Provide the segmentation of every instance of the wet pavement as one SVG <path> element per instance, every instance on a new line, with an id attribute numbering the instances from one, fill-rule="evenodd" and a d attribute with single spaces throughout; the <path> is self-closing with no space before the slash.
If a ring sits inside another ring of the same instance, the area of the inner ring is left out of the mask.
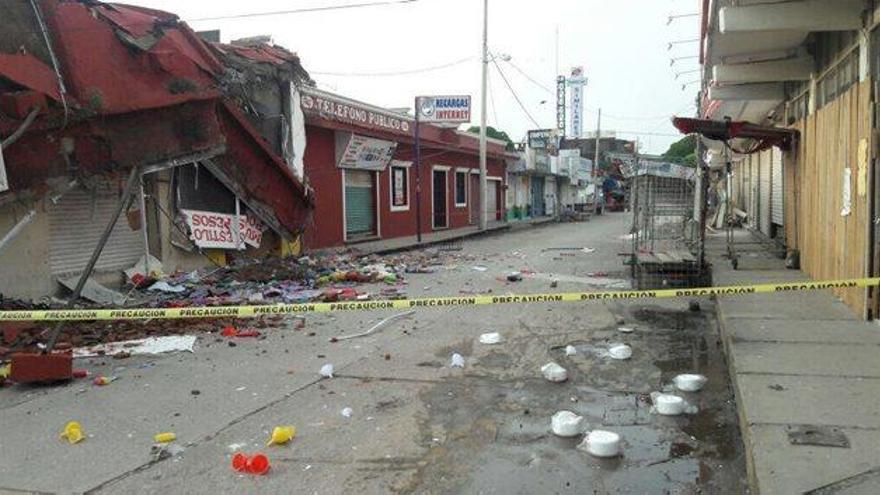
<path id="1" fill-rule="evenodd" d="M 729 381 L 710 302 L 703 299 L 701 311 L 691 312 L 685 299 L 659 303 L 640 301 L 541 304 L 421 309 L 413 318 L 400 320 L 367 337 L 332 344 L 329 337 L 360 332 L 393 313 L 386 311 L 309 315 L 304 330 L 293 321 L 267 333 L 264 340 L 241 340 L 232 348 L 215 335 L 200 334 L 195 353 L 123 360 L 84 360 L 78 364 L 120 379 L 101 389 L 77 382 L 60 388 L 0 388 L 0 475 L 0 490 L 85 491 L 100 493 L 657 493 L 745 493 L 745 467 Z M 464 241 L 460 251 L 448 252 L 438 273 L 410 275 L 407 292 L 410 297 L 452 295 L 468 292 L 497 294 L 605 290 L 618 286 L 626 273 L 619 256 L 629 216 L 613 213 L 586 223 L 558 224 Z M 582 438 L 558 438 L 550 432 L 550 416 L 563 409 L 584 416 L 588 429 L 612 430 L 623 435 L 623 456 L 612 459 L 597 459 L 575 448 Z M 704 391 L 685 397 L 700 408 L 694 416 L 666 417 L 651 413 L 650 392 L 669 390 L 671 377 L 686 372 L 705 374 L 710 379 Z M 237 474 L 229 466 L 233 451 L 266 452 L 273 467 L 263 478 Z M 152 434 L 175 430 L 183 453 L 156 461 L 149 455 Z M 57 431 L 70 419 L 80 420 L 89 438 L 74 446 L 57 441 Z M 297 426 L 297 438 L 288 446 L 264 447 L 269 430 L 284 423 Z M 567 368 L 569 379 L 561 384 L 544 381 L 539 367 L 552 360 Z M 632 346 L 633 358 L 619 362 L 606 356 L 609 345 L 621 342 Z M 479 344 L 480 333 L 501 332 L 505 342 L 494 345 Z M 334 363 L 336 377 L 322 380 L 317 372 L 324 363 Z M 514 269 L 529 273 L 521 282 L 506 282 L 506 274 Z M 465 368 L 450 368 L 450 356 L 456 352 L 465 357 Z M 557 252 L 559 248 L 587 247 L 596 251 Z M 339 413 L 346 406 L 355 411 L 349 419 Z M 568 344 L 578 349 L 576 355 L 565 355 Z M 621 322 L 635 332 L 619 333 Z"/>

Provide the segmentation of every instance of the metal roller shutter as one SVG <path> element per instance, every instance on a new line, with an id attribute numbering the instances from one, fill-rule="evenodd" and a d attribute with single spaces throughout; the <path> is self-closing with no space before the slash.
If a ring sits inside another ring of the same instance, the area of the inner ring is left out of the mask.
<path id="1" fill-rule="evenodd" d="M 497 219 L 498 202 L 497 201 L 497 189 L 498 181 L 488 180 L 487 183 L 487 194 L 486 209 L 488 221 L 493 221 Z"/>
<path id="2" fill-rule="evenodd" d="M 781 151 L 773 147 L 772 152 L 772 185 L 771 202 L 772 200 L 771 217 L 772 223 L 780 226 L 784 226 L 784 202 L 783 193 L 784 189 L 783 184 L 783 160 Z"/>
<path id="3" fill-rule="evenodd" d="M 771 154 L 769 150 L 760 153 L 758 159 L 760 171 L 759 182 L 759 207 L 760 215 L 758 225 L 759 230 L 766 235 L 770 236 L 771 224 L 771 162 Z"/>
<path id="4" fill-rule="evenodd" d="M 49 233 L 50 263 L 51 271 L 54 276 L 79 274 L 84 269 L 106 226 L 110 220 L 119 200 L 118 192 L 107 187 L 99 188 L 93 192 L 78 187 L 65 193 L 57 202 L 49 206 Z M 144 247 L 141 233 L 130 228 L 123 214 L 115 226 L 97 262 L 95 270 L 100 271 L 122 270 L 133 266 L 143 254 Z"/>
<path id="5" fill-rule="evenodd" d="M 347 169 L 344 173 L 345 177 L 345 199 L 346 233 L 349 238 L 368 236 L 374 233 L 375 223 L 375 209 L 374 205 L 375 199 L 373 174 L 369 171 Z"/>

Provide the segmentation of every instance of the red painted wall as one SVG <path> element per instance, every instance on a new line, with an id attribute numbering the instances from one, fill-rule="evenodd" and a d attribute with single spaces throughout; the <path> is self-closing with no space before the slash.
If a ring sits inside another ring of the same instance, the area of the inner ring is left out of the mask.
<path id="1" fill-rule="evenodd" d="M 333 130 L 315 126 L 306 125 L 307 148 L 304 156 L 305 172 L 309 184 L 314 190 L 315 204 L 313 224 L 307 230 L 305 246 L 312 249 L 344 245 L 343 229 L 342 174 L 335 164 L 335 136 Z M 455 207 L 454 170 L 458 167 L 479 170 L 479 157 L 475 154 L 448 151 L 422 147 L 422 183 L 421 206 L 422 234 L 428 234 L 435 231 L 432 227 L 432 166 L 439 165 L 450 167 L 447 191 L 447 200 L 449 207 L 449 229 L 455 229 L 469 226 L 469 207 Z M 391 212 L 391 186 L 390 168 L 380 172 L 378 182 L 380 235 L 382 239 L 416 235 L 416 170 L 414 165 L 410 168 L 409 181 L 409 211 Z M 488 175 L 504 178 L 507 170 L 501 160 L 490 158 L 488 162 Z M 410 144 L 400 143 L 394 158 L 403 161 L 413 161 L 413 148 Z M 502 184 L 498 189 L 499 211 L 494 219 L 501 220 L 504 216 L 506 195 Z M 468 206 L 478 207 L 477 192 L 469 191 Z"/>

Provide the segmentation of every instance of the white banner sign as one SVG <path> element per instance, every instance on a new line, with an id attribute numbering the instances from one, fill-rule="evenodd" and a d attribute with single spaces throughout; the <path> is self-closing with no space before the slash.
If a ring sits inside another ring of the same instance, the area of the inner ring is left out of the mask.
<path id="1" fill-rule="evenodd" d="M 189 238 L 198 246 L 204 248 L 235 249 L 243 250 L 249 245 L 256 248 L 260 246 L 264 229 L 257 219 L 243 215 L 239 216 L 241 237 L 237 242 L 233 231 L 236 215 L 194 210 L 182 210 L 191 233 Z"/>
<path id="2" fill-rule="evenodd" d="M 570 96 L 571 129 L 570 127 L 571 137 L 578 138 L 582 136 L 583 130 L 583 89 L 586 84 L 587 80 L 583 75 L 583 67 L 574 67 L 571 72 L 571 76 L 568 80 L 568 85 L 571 87 Z"/>
<path id="3" fill-rule="evenodd" d="M 457 124 L 470 122 L 471 118 L 471 97 L 468 95 L 455 95 L 451 96 L 422 96 L 416 98 L 416 110 L 418 113 L 418 120 L 421 122 L 434 123 L 444 123 Z"/>
<path id="4" fill-rule="evenodd" d="M 2 149 L 2 145 L 0 145 L 0 192 L 3 192 L 9 189 L 5 166 Z"/>
<path id="5" fill-rule="evenodd" d="M 376 170 L 381 171 L 385 169 L 393 157 L 398 143 L 352 134 L 348 134 L 349 138 L 348 142 L 344 144 L 338 164 L 339 168 L 353 168 L 367 170 Z"/>

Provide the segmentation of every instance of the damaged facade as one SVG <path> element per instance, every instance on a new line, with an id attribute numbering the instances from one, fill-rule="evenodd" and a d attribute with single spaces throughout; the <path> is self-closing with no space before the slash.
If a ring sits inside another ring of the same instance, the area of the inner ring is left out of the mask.
<path id="1" fill-rule="evenodd" d="M 39 2 L 3 2 L 0 6 L 0 127 L 6 189 L 0 192 L 0 230 L 3 234 L 0 292 L 7 297 L 36 298 L 57 292 L 56 282 L 81 273 L 121 201 L 124 213 L 113 229 L 96 264 L 96 277 L 115 282 L 147 252 L 162 263 L 166 271 L 193 269 L 236 252 L 248 257 L 277 248 L 300 235 L 311 212 L 311 200 L 286 155 L 266 140 L 229 87 L 230 69 L 224 65 L 225 53 L 203 41 L 174 15 L 138 7 L 111 4 L 46 0 Z M 132 176 L 134 194 L 124 199 L 123 191 Z"/>

